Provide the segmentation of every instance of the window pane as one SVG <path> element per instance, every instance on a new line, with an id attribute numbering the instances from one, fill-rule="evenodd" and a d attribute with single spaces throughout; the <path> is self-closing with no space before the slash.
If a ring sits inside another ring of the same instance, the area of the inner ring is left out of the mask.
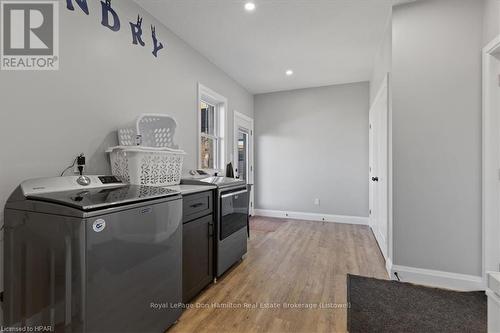
<path id="1" fill-rule="evenodd" d="M 247 179 L 247 172 L 248 144 L 248 134 L 244 132 L 240 131 L 238 133 L 238 174 L 240 179 L 246 181 Z"/>
<path id="2" fill-rule="evenodd" d="M 206 103 L 202 101 L 200 106 L 201 114 L 201 132 L 210 135 L 215 135 L 215 126 L 214 128 L 215 120 L 215 107 Z"/>
<path id="3" fill-rule="evenodd" d="M 215 164 L 217 149 L 217 144 L 215 139 L 205 137 L 201 137 L 201 168 L 204 169 L 215 169 Z"/>

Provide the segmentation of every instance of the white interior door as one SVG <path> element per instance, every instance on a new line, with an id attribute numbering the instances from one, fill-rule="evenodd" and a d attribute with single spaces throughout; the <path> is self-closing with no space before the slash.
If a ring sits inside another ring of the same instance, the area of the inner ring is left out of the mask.
<path id="1" fill-rule="evenodd" d="M 488 332 L 500 332 L 500 283 L 497 283 L 500 279 L 500 34 L 483 49 L 483 120 L 482 124 L 483 132 L 483 162 L 482 183 L 483 191 L 482 195 L 483 205 L 483 276 L 488 297 Z"/>
<path id="2" fill-rule="evenodd" d="M 244 180 L 247 184 L 251 185 L 250 202 L 250 215 L 254 215 L 254 153 L 253 149 L 254 145 L 254 124 L 253 119 L 249 118 L 249 117 L 235 111 L 234 116 L 234 162 L 235 176 L 240 179 Z"/>
<path id="3" fill-rule="evenodd" d="M 486 46 L 483 52 L 483 239 L 484 247 L 483 270 L 483 275 L 486 280 L 488 272 L 500 272 L 500 35 L 497 38 Z"/>
<path id="4" fill-rule="evenodd" d="M 370 225 L 381 250 L 385 258 L 388 259 L 388 186 L 389 182 L 388 175 L 388 115 L 389 108 L 388 81 L 386 77 L 371 107 L 369 115 L 370 127 L 370 131 L 369 135 L 370 141 L 370 155 L 369 159 L 370 163 L 369 169 L 370 193 Z"/>
<path id="5" fill-rule="evenodd" d="M 498 170 L 498 180 L 496 184 L 498 194 L 496 203 L 497 205 L 497 212 L 496 225 L 493 229 L 495 234 L 491 243 L 496 244 L 496 256 L 494 255 L 495 268 L 494 272 L 500 272 L 500 113 L 497 114 L 496 124 L 497 128 L 497 153 L 496 170 Z M 497 53 L 493 56 L 492 65 L 490 71 L 490 75 L 496 79 L 491 89 L 492 106 L 495 107 L 498 112 L 500 105 L 500 46 L 498 46 Z M 499 324 L 498 329 L 500 329 L 500 319 Z"/>

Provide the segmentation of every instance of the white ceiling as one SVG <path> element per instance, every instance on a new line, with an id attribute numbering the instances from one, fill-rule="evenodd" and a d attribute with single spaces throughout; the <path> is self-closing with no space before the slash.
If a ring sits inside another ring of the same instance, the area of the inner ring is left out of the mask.
<path id="1" fill-rule="evenodd" d="M 384 31 L 389 17 L 393 0 L 254 0 L 258 8 L 250 14 L 243 9 L 245 0 L 135 0 L 141 6 L 252 93 L 260 93 L 353 82 L 366 81 L 370 79 L 376 52 L 382 40 Z M 285 76 L 286 69 L 293 69 L 294 75 L 290 77 Z"/>

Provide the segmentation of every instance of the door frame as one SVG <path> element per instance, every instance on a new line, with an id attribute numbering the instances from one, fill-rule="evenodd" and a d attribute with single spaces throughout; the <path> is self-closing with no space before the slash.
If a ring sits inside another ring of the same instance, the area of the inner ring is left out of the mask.
<path id="1" fill-rule="evenodd" d="M 376 96 L 370 106 L 370 111 L 371 111 L 373 104 L 382 97 L 382 93 L 386 90 L 387 106 L 387 211 L 387 220 L 386 251 L 386 256 L 384 256 L 386 263 L 386 270 L 390 278 L 393 278 L 392 274 L 393 242 L 393 142 L 392 119 L 392 91 L 391 86 L 390 73 L 388 72 L 385 76 L 378 89 Z M 371 172 L 369 168 L 369 180 L 370 182 Z M 373 230 L 370 216 L 370 228 Z M 371 163 L 371 159 L 369 156 L 369 163 Z M 370 201 L 371 199 L 371 192 L 370 194 Z"/>
<path id="2" fill-rule="evenodd" d="M 248 173 L 247 184 L 253 185 L 250 193 L 251 199 L 251 203 L 249 211 L 251 216 L 255 215 L 255 198 L 254 171 L 255 167 L 254 160 L 254 119 L 246 115 L 234 110 L 233 131 L 233 164 L 236 170 L 238 159 L 238 146 L 237 142 L 238 138 L 238 131 L 237 120 L 239 119 L 247 122 L 250 124 L 249 143 L 249 168 Z"/>
<path id="3" fill-rule="evenodd" d="M 500 34 L 483 49 L 483 64 L 482 125 L 483 130 L 482 141 L 482 218 L 483 254 L 482 270 L 483 282 L 485 289 L 487 286 L 487 273 L 491 271 L 499 271 L 500 255 L 500 210 L 499 206 L 500 200 L 500 112 L 499 108 L 500 104 L 498 94 L 500 79 L 498 71 L 493 72 L 495 66 L 500 66 Z"/>

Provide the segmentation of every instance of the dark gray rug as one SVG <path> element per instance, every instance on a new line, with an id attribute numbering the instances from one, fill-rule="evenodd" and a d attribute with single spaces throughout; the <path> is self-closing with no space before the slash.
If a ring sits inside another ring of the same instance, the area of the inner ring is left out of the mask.
<path id="1" fill-rule="evenodd" d="M 348 329 L 350 333 L 366 332 L 420 332 L 424 333 L 441 332 L 457 333 L 462 332 L 487 332 L 487 299 L 484 292 L 460 292 L 426 287 L 394 281 L 389 281 L 352 275 L 347 275 L 347 298 L 350 305 L 348 312 Z"/>

